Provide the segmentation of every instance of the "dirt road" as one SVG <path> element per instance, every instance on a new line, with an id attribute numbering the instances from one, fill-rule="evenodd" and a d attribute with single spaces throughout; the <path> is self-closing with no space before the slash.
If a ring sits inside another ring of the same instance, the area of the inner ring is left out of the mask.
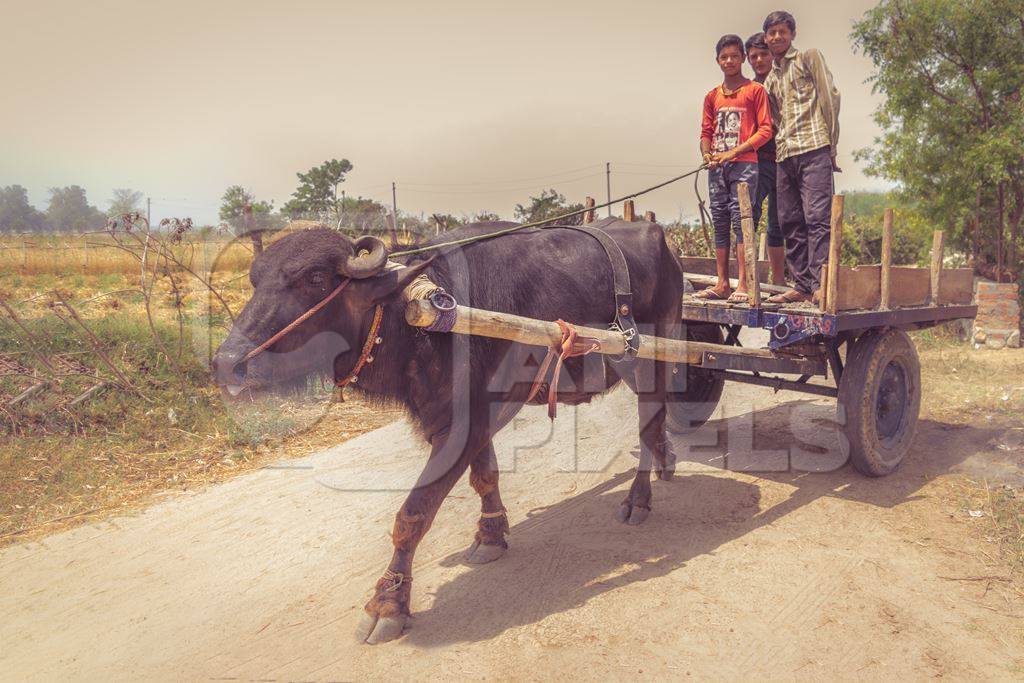
<path id="1" fill-rule="evenodd" d="M 720 442 L 692 455 L 674 482 L 654 482 L 654 513 L 640 528 L 620 525 L 612 518 L 630 480 L 636 437 L 634 397 L 621 390 L 577 411 L 563 408 L 552 432 L 542 408 L 534 408 L 498 441 L 503 493 L 512 526 L 509 554 L 493 564 L 471 568 L 460 561 L 474 531 L 479 501 L 464 480 L 447 501 L 416 559 L 412 628 L 397 642 L 375 647 L 357 644 L 352 635 L 365 600 L 390 555 L 389 529 L 403 492 L 392 489 L 415 476 L 426 451 L 403 423 L 392 424 L 325 453 L 285 462 L 201 492 L 168 499 L 135 517 L 112 519 L 0 551 L 0 677 L 7 679 L 111 679 L 326 680 L 481 677 L 509 679 L 677 677 L 862 678 L 1019 678 L 1024 674 L 1023 608 L 1002 576 L 979 524 L 952 500 L 942 474 L 974 466 L 993 430 L 922 422 L 914 453 L 897 475 L 872 481 L 851 472 L 748 474 L 720 469 L 725 452 L 731 465 L 749 463 L 749 414 L 754 410 L 753 442 L 761 450 L 791 445 L 790 414 L 829 419 L 832 407 L 794 395 L 728 386 L 724 404 L 731 419 L 717 419 L 699 440 Z M 785 466 L 785 453 L 768 458 Z"/>

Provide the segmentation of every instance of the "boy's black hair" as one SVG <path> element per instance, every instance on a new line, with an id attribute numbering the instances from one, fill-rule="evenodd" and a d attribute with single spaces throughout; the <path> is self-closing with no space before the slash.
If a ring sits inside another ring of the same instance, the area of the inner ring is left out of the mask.
<path id="1" fill-rule="evenodd" d="M 792 33 L 796 31 L 796 21 L 792 14 L 786 11 L 779 10 L 771 13 L 767 16 L 762 27 L 763 31 L 767 32 L 770 26 L 778 24 L 786 24 Z"/>
<path id="2" fill-rule="evenodd" d="M 745 56 L 744 44 L 741 38 L 737 35 L 731 34 L 727 34 L 720 38 L 716 45 L 715 56 L 717 59 L 723 49 L 728 46 L 734 45 L 740 49 L 741 56 Z"/>
<path id="3" fill-rule="evenodd" d="M 745 49 L 748 54 L 752 47 L 753 48 L 768 50 L 768 47 L 765 41 L 765 36 L 764 32 L 759 32 L 750 36 L 745 43 Z"/>

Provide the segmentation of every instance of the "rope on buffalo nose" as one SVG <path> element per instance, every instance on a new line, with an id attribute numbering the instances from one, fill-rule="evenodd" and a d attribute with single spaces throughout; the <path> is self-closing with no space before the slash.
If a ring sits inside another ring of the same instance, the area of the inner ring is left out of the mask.
<path id="1" fill-rule="evenodd" d="M 573 326 L 561 319 L 555 321 L 561 329 L 561 341 L 556 345 L 550 347 L 539 369 L 526 402 L 532 401 L 540 391 L 544 379 L 553 358 L 557 358 L 548 391 L 548 414 L 550 419 L 554 420 L 557 412 L 557 389 L 561 368 L 567 358 L 587 355 L 600 349 L 600 345 L 597 340 L 587 337 L 580 337 Z"/>

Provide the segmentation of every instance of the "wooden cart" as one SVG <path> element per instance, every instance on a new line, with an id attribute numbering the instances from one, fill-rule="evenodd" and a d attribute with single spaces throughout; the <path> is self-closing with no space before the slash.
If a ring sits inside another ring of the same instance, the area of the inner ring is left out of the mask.
<path id="1" fill-rule="evenodd" d="M 895 470 L 908 450 L 916 429 L 921 399 L 920 364 L 908 331 L 975 316 L 972 269 L 943 269 L 943 233 L 935 232 L 930 269 L 891 265 L 893 211 L 885 211 L 880 265 L 839 267 L 842 242 L 843 197 L 833 199 L 829 265 L 822 269 L 822 304 L 776 305 L 759 303 L 760 277 L 767 265 L 754 258 L 754 232 L 748 203 L 740 189 L 749 289 L 756 294 L 748 306 L 684 297 L 682 316 L 687 325 L 687 338 L 707 343 L 737 345 L 741 328 L 767 330 L 772 358 L 751 358 L 711 352 L 685 369 L 687 382 L 678 382 L 686 401 L 669 406 L 669 428 L 684 432 L 704 423 L 715 410 L 726 380 L 837 398 L 837 418 L 845 433 L 853 466 L 868 476 L 883 476 Z M 685 273 L 699 285 L 706 283 L 714 268 L 713 259 L 682 258 Z M 810 381 L 822 377 L 829 383 Z"/>

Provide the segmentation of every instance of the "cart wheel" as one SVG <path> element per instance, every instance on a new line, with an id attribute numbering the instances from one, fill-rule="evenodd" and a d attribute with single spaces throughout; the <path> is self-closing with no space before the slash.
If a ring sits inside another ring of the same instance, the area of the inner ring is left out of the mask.
<path id="1" fill-rule="evenodd" d="M 852 344 L 841 379 L 838 393 L 839 419 L 842 424 L 845 410 L 844 432 L 848 441 L 848 455 L 856 469 L 864 475 L 876 477 L 888 475 L 897 468 L 908 450 L 915 433 L 920 409 L 921 391 L 919 358 L 912 341 L 902 330 L 889 329 L 868 331 Z"/>
<path id="2" fill-rule="evenodd" d="M 702 426 L 712 415 L 721 397 L 725 381 L 720 373 L 681 363 L 672 367 L 671 387 L 666 409 L 666 429 L 675 434 L 687 434 Z M 686 340 L 721 344 L 725 341 L 721 328 L 718 324 L 696 323 L 687 323 L 686 328 Z"/>

